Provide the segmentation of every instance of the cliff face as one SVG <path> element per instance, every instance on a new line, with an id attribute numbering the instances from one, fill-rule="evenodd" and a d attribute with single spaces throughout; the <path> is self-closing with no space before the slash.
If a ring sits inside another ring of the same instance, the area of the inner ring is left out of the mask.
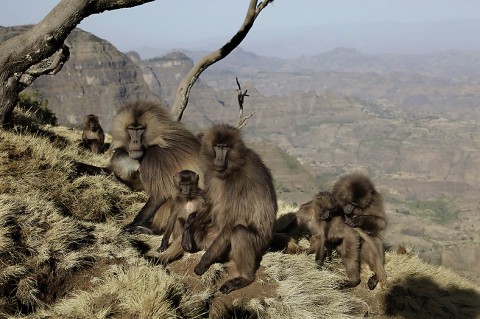
<path id="1" fill-rule="evenodd" d="M 185 111 L 184 117 L 182 121 L 187 123 L 191 128 L 198 129 L 208 127 L 214 121 L 225 121 L 234 125 L 236 119 L 234 116 L 230 117 L 225 111 L 225 102 L 218 98 L 218 93 L 200 78 L 196 82 L 191 91 L 188 106 Z M 177 88 L 180 82 L 183 78 L 190 70 L 194 64 L 191 58 L 180 52 L 172 52 L 164 56 L 144 61 L 134 60 L 140 65 L 145 65 L 151 71 L 153 75 L 161 84 L 163 97 L 169 106 L 173 104 Z M 235 95 L 235 79 L 233 76 L 232 89 L 232 97 L 236 98 Z"/>
<path id="2" fill-rule="evenodd" d="M 143 71 L 124 54 L 120 52 L 110 43 L 91 34 L 75 28 L 66 41 L 70 49 L 70 58 L 59 73 L 53 76 L 41 76 L 26 90 L 38 90 L 44 98 L 48 100 L 48 106 L 55 112 L 60 125 L 76 126 L 81 125 L 83 117 L 87 114 L 92 113 L 98 115 L 103 128 L 108 131 L 110 127 L 112 118 L 119 107 L 127 102 L 139 99 L 159 100 L 159 97 L 149 91 L 148 87 L 143 78 Z M 2 28 L 2 39 L 4 40 L 26 30 L 26 26 L 22 27 Z"/>
<path id="3" fill-rule="evenodd" d="M 167 103 L 171 105 L 175 96 L 176 91 L 178 84 L 193 66 L 193 61 L 181 52 L 174 52 L 164 56 L 145 61 L 145 63 L 162 85 L 164 96 Z"/>
<path id="4" fill-rule="evenodd" d="M 151 66 L 142 60 L 138 53 L 133 51 L 132 51 L 125 53 L 130 59 L 133 62 L 142 70 L 143 75 L 143 79 L 148 87 L 149 91 L 160 99 L 164 101 L 164 90 L 161 82 L 157 75 L 157 73 L 152 70 Z"/>
<path id="5" fill-rule="evenodd" d="M 299 203 L 305 202 L 320 189 L 329 189 L 340 175 L 353 170 L 362 170 L 369 173 L 386 199 L 389 220 L 388 243 L 409 243 L 426 259 L 454 268 L 467 274 L 480 274 L 478 258 L 465 258 L 465 256 L 477 256 L 480 242 L 478 203 L 478 191 L 480 187 L 480 172 L 475 168 L 480 157 L 480 128 L 475 120 L 460 121 L 443 110 L 443 106 L 453 102 L 456 113 L 473 114 L 470 102 L 463 97 L 463 88 L 472 85 L 466 82 L 459 86 L 448 84 L 444 90 L 452 93 L 449 99 L 433 105 L 435 117 L 420 107 L 412 110 L 395 98 L 375 97 L 375 85 L 361 81 L 370 73 L 346 74 L 353 90 L 363 88 L 363 99 L 334 91 L 336 82 L 342 82 L 345 75 L 338 73 L 334 82 L 316 82 L 315 77 L 308 74 L 298 74 L 263 72 L 242 73 L 239 66 L 234 73 L 228 68 L 220 72 L 221 61 L 215 70 L 207 70 L 192 89 L 190 101 L 182 121 L 196 127 L 205 128 L 213 122 L 236 124 L 238 109 L 235 78 L 237 74 L 244 90 L 250 95 L 244 99 L 245 115 L 256 112 L 243 130 L 249 141 L 257 140 L 268 141 L 300 162 L 311 177 L 298 175 L 293 162 L 287 162 L 288 170 L 282 168 L 278 160 L 283 154 L 277 150 L 268 150 L 264 144 L 258 148 L 259 153 L 265 158 L 275 175 L 277 189 L 283 198 Z M 178 83 L 194 63 L 178 53 L 146 62 L 161 80 L 162 85 L 176 89 Z M 295 80 L 303 77 L 302 82 L 322 84 L 322 89 L 293 91 L 289 85 L 299 85 Z M 425 77 L 422 92 L 434 100 L 429 92 L 437 90 L 439 81 L 429 81 Z M 415 85 L 409 76 L 397 77 L 393 86 L 399 88 Z M 256 89 L 268 85 L 285 94 L 267 95 Z M 385 79 L 391 77 L 377 72 L 376 77 Z M 173 101 L 174 89 L 165 97 Z M 403 94 L 409 94 L 405 88 Z"/>
<path id="6" fill-rule="evenodd" d="M 466 259 L 465 255 L 478 257 L 480 243 L 480 220 L 478 194 L 480 187 L 480 172 L 477 168 L 480 157 L 480 133 L 478 103 L 480 90 L 477 73 L 467 76 L 457 75 L 455 79 L 441 78 L 440 66 L 450 70 L 456 62 L 456 55 L 445 57 L 442 64 L 423 75 L 412 74 L 412 70 L 401 67 L 403 73 L 394 68 L 399 58 L 383 66 L 384 61 L 340 50 L 333 56 L 323 56 L 319 61 L 335 66 L 334 70 L 302 71 L 308 63 L 281 66 L 277 59 L 269 63 L 268 58 L 256 58 L 250 54 L 243 60 L 239 51 L 234 59 L 224 59 L 202 74 L 192 89 L 189 102 L 182 121 L 197 132 L 217 121 L 236 125 L 238 110 L 236 76 L 249 95 L 244 101 L 245 115 L 256 112 L 243 130 L 249 142 L 258 141 L 257 149 L 274 173 L 277 189 L 283 198 L 299 203 L 305 202 L 320 189 L 328 189 L 341 174 L 358 169 L 368 172 L 386 199 L 390 223 L 387 242 L 412 244 L 422 257 L 467 272 L 480 273 L 479 258 Z M 143 61 L 134 53 L 122 54 L 107 42 L 77 29 L 67 41 L 71 49 L 71 57 L 59 75 L 40 77 L 34 85 L 44 96 L 62 124 L 77 125 L 86 113 L 98 114 L 105 129 L 109 129 L 112 116 L 120 105 L 135 99 L 165 100 L 168 105 L 172 105 L 177 85 L 194 64 L 185 54 L 175 52 L 159 58 Z M 404 103 L 413 91 L 433 102 L 427 109 L 421 105 L 421 99 L 408 102 L 415 103 L 415 109 Z M 400 57 L 408 65 L 419 57 Z M 0 28 L 0 41 L 5 38 L 5 28 Z M 20 28 L 12 28 L 10 34 L 22 32 Z M 395 69 L 395 74 L 381 73 L 391 68 Z M 265 147 L 265 140 L 274 146 Z M 377 72 L 366 72 L 372 68 Z"/>

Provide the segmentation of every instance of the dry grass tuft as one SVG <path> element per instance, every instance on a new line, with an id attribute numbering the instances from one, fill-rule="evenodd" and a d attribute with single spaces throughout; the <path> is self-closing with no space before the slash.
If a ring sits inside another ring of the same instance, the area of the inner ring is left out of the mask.
<path id="1" fill-rule="evenodd" d="M 96 222 L 104 222 L 108 220 L 117 221 L 123 223 L 126 218 L 135 214 L 138 208 L 137 202 L 145 196 L 139 196 L 139 193 L 133 193 L 124 186 L 113 182 L 104 176 L 81 176 L 71 182 L 69 191 L 66 191 L 64 204 L 72 215 L 80 219 Z"/>
<path id="2" fill-rule="evenodd" d="M 480 291 L 474 284 L 450 271 L 424 262 L 408 249 L 386 253 L 386 267 L 388 282 L 386 289 L 369 291 L 366 285 L 367 271 L 362 272 L 362 283 L 356 288 L 345 290 L 338 289 L 339 282 L 345 278 L 345 271 L 338 258 L 326 262 L 321 271 L 317 268 L 313 255 L 288 255 L 270 252 L 264 256 L 255 282 L 228 295 L 219 294 L 217 290 L 228 275 L 228 265 L 216 264 L 202 277 L 196 276 L 192 270 L 202 254 L 187 254 L 180 260 L 165 268 L 150 264 L 141 254 L 160 246 L 161 236 L 129 235 L 121 232 L 121 226 L 130 221 L 146 200 L 145 193 L 131 191 L 104 176 L 77 176 L 72 163 L 78 161 L 103 167 L 108 161 L 108 155 L 93 155 L 77 147 L 82 132 L 60 127 L 51 127 L 33 123 L 35 116 L 27 112 L 20 115 L 22 123 L 16 129 L 17 133 L 0 131 L 0 318 L 293 318 L 357 318 L 366 315 L 371 318 L 480 318 Z M 280 200 L 279 216 L 285 216 L 298 208 Z"/>
<path id="3" fill-rule="evenodd" d="M 436 318 L 480 318 L 480 289 L 471 282 L 448 269 L 424 262 L 417 256 L 412 253 L 408 254 L 388 253 L 387 258 L 387 265 L 386 270 L 389 276 L 389 286 L 381 302 L 386 314 L 400 316 L 407 318 L 419 318 L 423 317 Z"/>
<path id="4" fill-rule="evenodd" d="M 168 275 L 165 271 L 147 264 L 140 262 L 135 264 L 111 267 L 93 291 L 78 291 L 55 305 L 48 313 L 54 316 L 64 318 L 114 318 L 118 317 L 125 318 L 197 318 L 207 310 L 197 306 L 203 303 L 196 302 L 196 298 L 187 291 L 181 281 L 173 275 Z"/>
<path id="5" fill-rule="evenodd" d="M 68 219 L 60 214 L 51 203 L 35 196 L 26 198 L 2 193 L 0 197 L 0 218 L 3 222 L 1 228 L 0 245 L 2 249 L 0 253 L 1 261 L 4 266 L 0 271 L 0 289 L 4 291 L 1 295 L 7 297 L 3 300 L 7 305 L 4 311 L 13 312 L 30 313 L 40 306 L 64 295 L 71 281 L 84 270 L 92 267 L 96 257 L 80 248 L 92 246 L 96 239 L 92 232 L 93 226 L 85 225 Z"/>
<path id="6" fill-rule="evenodd" d="M 64 148 L 57 148 L 48 139 L 31 135 L 18 135 L 8 132 L 2 132 L 0 139 L 0 148 L 2 152 L 0 156 L 0 175 L 4 178 L 0 179 L 0 192 L 14 194 L 28 194 L 32 192 L 40 192 L 53 203 L 66 215 L 73 215 L 80 219 L 98 222 L 103 222 L 109 219 L 123 221 L 138 210 L 138 204 L 146 200 L 146 194 L 138 192 L 134 194 L 126 187 L 111 180 L 105 176 L 81 176 L 77 179 L 72 162 L 79 161 L 99 165 L 104 165 L 108 162 L 107 155 L 100 155 L 88 154 L 78 148 L 75 142 Z"/>
<path id="7" fill-rule="evenodd" d="M 307 318 L 353 318 L 359 315 L 359 309 L 365 309 L 366 306 L 362 300 L 351 296 L 345 291 L 339 290 L 338 287 L 343 277 L 338 271 L 327 262 L 322 270 L 318 269 L 313 257 L 304 254 L 294 255 L 287 255 L 280 253 L 269 253 L 264 256 L 263 263 L 267 273 L 278 283 L 279 287 L 277 291 L 281 298 L 280 304 L 277 300 L 271 300 L 266 311 L 268 318 L 282 318 L 286 317 L 294 319 Z"/>

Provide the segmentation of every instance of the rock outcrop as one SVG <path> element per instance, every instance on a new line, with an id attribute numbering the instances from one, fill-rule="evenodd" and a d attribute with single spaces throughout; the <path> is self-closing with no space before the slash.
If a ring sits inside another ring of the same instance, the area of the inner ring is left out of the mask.
<path id="1" fill-rule="evenodd" d="M 40 92 L 43 98 L 48 100 L 48 107 L 56 114 L 59 124 L 70 126 L 77 126 L 81 125 L 83 117 L 90 113 L 98 114 L 102 127 L 109 132 L 112 119 L 118 108 L 127 102 L 139 99 L 159 100 L 159 97 L 152 93 L 143 79 L 142 69 L 132 62 L 128 56 L 120 52 L 109 42 L 79 29 L 75 29 L 67 38 L 66 43 L 70 49 L 70 58 L 59 73 L 53 76 L 46 75 L 38 78 L 27 90 L 36 90 Z M 0 40 L 5 40 L 26 30 L 28 26 L 0 28 L 1 35 Z"/>

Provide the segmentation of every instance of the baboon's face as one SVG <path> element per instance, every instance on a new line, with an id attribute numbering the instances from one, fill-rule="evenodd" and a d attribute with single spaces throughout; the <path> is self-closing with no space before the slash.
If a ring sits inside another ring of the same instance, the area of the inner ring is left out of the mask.
<path id="1" fill-rule="evenodd" d="M 145 148 L 142 141 L 142 136 L 145 130 L 145 127 L 141 126 L 130 126 L 126 129 L 129 135 L 130 140 L 128 144 L 128 150 L 129 156 L 133 159 L 138 160 L 142 158 L 144 154 Z"/>
<path id="2" fill-rule="evenodd" d="M 95 115 L 90 114 L 85 117 L 84 120 L 85 127 L 91 130 L 92 131 L 96 131 L 100 125 L 99 122 L 98 117 Z"/>
<path id="3" fill-rule="evenodd" d="M 202 147 L 201 152 L 202 158 L 206 167 L 211 174 L 213 171 L 215 176 L 221 178 L 225 178 L 241 168 L 245 165 L 245 161 L 248 156 L 248 150 L 244 144 L 241 137 L 240 131 L 236 128 L 226 125 L 219 124 L 211 127 L 202 137 Z"/>
<path id="4" fill-rule="evenodd" d="M 180 195 L 184 198 L 189 199 L 193 197 L 197 194 L 198 187 L 199 177 L 195 172 L 187 170 L 180 172 L 174 176 L 174 182 L 178 190 Z"/>
<path id="5" fill-rule="evenodd" d="M 371 204 L 374 199 L 374 190 L 370 188 L 368 189 L 364 189 L 357 194 L 353 203 L 360 209 L 363 210 L 367 209 Z"/>
<path id="6" fill-rule="evenodd" d="M 212 148 L 214 148 L 215 156 L 213 166 L 214 164 L 214 169 L 218 172 L 224 172 L 228 165 L 228 158 L 229 152 L 231 148 L 229 145 L 223 144 L 217 144 Z"/>
<path id="7" fill-rule="evenodd" d="M 338 203 L 343 209 L 346 215 L 351 215 L 356 207 L 358 207 L 358 205 L 356 202 L 356 198 L 354 198 L 353 194 L 349 188 L 344 188 L 339 191 L 336 195 L 336 199 Z"/>

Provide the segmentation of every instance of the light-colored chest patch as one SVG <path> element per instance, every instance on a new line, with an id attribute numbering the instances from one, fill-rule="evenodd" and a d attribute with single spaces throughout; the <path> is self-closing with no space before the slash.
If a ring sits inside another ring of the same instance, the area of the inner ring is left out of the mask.
<path id="1" fill-rule="evenodd" d="M 195 207 L 194 208 L 194 203 L 192 201 L 188 201 L 190 202 L 187 202 L 185 208 L 187 213 L 189 214 L 193 212 Z"/>

